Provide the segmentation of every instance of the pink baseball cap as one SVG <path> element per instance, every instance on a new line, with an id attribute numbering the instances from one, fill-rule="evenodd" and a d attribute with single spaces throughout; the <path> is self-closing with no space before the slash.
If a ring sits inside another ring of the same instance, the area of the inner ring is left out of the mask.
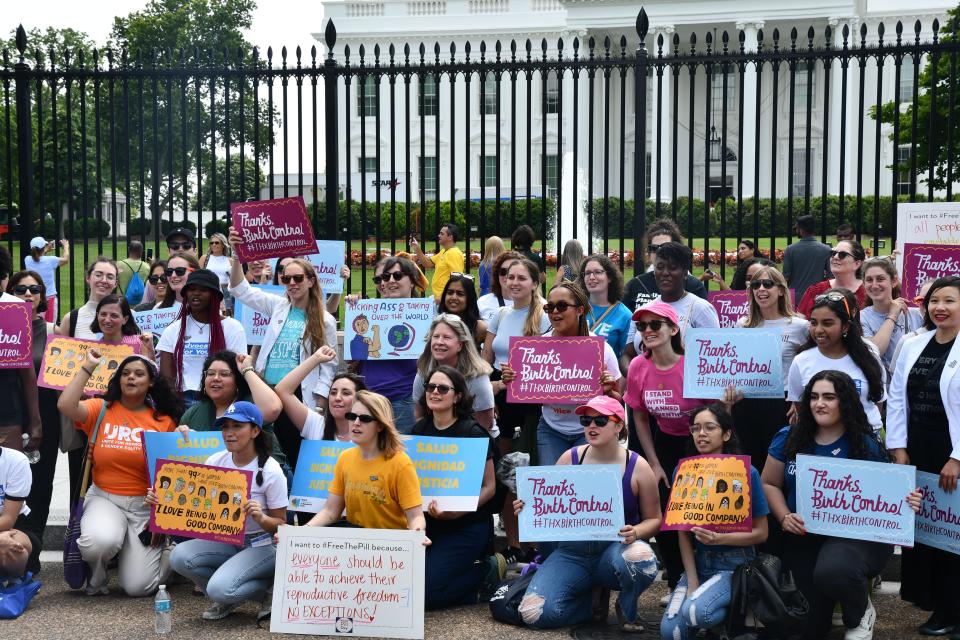
<path id="1" fill-rule="evenodd" d="M 658 300 L 646 304 L 636 310 L 632 317 L 633 322 L 639 320 L 643 313 L 651 313 L 662 317 L 668 320 L 675 326 L 679 326 L 679 320 L 676 311 L 668 304 Z"/>
<path id="2" fill-rule="evenodd" d="M 576 415 L 584 415 L 588 409 L 592 409 L 603 415 L 612 416 L 616 416 L 622 423 L 626 422 L 625 412 L 622 403 L 608 396 L 602 395 L 591 399 L 584 405 L 578 406 L 575 411 Z"/>

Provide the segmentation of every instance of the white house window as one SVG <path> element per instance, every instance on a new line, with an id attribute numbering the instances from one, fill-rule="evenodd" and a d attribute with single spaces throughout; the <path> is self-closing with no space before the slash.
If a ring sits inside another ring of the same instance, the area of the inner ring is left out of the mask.
<path id="1" fill-rule="evenodd" d="M 438 113 L 438 97 L 436 76 L 432 75 L 427 75 L 422 78 L 420 83 L 419 106 L 419 115 L 424 116 L 436 116 Z"/>
<path id="2" fill-rule="evenodd" d="M 902 61 L 900 73 L 900 103 L 912 103 L 913 99 L 914 85 L 914 73 L 915 67 L 913 55 L 905 55 Z"/>
<path id="3" fill-rule="evenodd" d="M 493 73 L 488 73 L 482 84 L 483 93 L 482 98 L 479 102 L 480 103 L 481 115 L 496 115 L 497 111 L 497 81 Z"/>
<path id="4" fill-rule="evenodd" d="M 811 100 L 811 104 L 814 109 L 816 106 L 816 95 L 815 91 L 816 81 L 816 72 L 815 67 L 808 79 L 808 72 L 809 64 L 805 61 L 797 61 L 794 79 L 794 99 L 793 108 L 796 110 L 805 110 L 809 93 Z M 789 93 L 787 97 L 789 100 Z"/>
<path id="5" fill-rule="evenodd" d="M 546 105 L 545 114 L 557 114 L 559 111 L 559 80 L 556 74 L 547 73 L 546 80 Z"/>
<path id="6" fill-rule="evenodd" d="M 737 101 L 737 97 L 735 80 L 736 76 L 733 72 L 722 73 L 722 69 L 715 69 L 711 79 L 711 89 L 712 109 L 717 120 L 721 119 L 724 108 L 723 94 L 724 86 L 724 76 L 726 76 L 727 97 L 726 108 L 728 112 L 736 109 Z"/>
<path id="7" fill-rule="evenodd" d="M 543 155 L 543 161 L 545 173 L 545 185 L 547 188 L 547 197 L 552 198 L 556 197 L 559 181 L 559 163 L 557 154 Z"/>
<path id="8" fill-rule="evenodd" d="M 910 169 L 911 153 L 911 149 L 910 145 L 901 145 L 897 147 L 897 154 L 896 158 L 897 170 L 896 195 L 909 195 L 911 191 L 911 174 Z"/>
<path id="9" fill-rule="evenodd" d="M 806 157 L 807 151 L 803 149 L 793 149 L 793 159 L 792 176 L 793 182 L 791 195 L 794 197 L 805 197 L 807 194 L 806 175 Z M 813 155 L 811 149 L 811 160 Z"/>
<path id="10" fill-rule="evenodd" d="M 362 87 L 358 82 L 357 93 L 357 107 L 359 116 L 364 117 L 372 117 L 377 115 L 377 108 L 378 104 L 377 97 L 377 79 L 373 76 L 368 76 L 364 78 Z"/>
<path id="11" fill-rule="evenodd" d="M 435 200 L 437 193 L 438 173 L 437 160 L 435 156 L 422 156 L 420 159 L 420 173 L 421 187 L 424 192 L 424 197 L 426 201 Z"/>
<path id="12" fill-rule="evenodd" d="M 378 157 L 370 157 L 362 156 L 358 158 L 358 171 L 362 173 L 375 174 L 378 168 Z"/>
<path id="13" fill-rule="evenodd" d="M 483 187 L 495 187 L 497 178 L 497 156 L 484 156 L 482 159 L 482 168 L 483 172 L 482 183 Z"/>

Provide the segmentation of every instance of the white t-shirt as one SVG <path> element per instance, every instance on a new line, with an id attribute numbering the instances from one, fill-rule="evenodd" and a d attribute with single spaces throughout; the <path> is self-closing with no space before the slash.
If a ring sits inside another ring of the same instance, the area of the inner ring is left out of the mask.
<path id="1" fill-rule="evenodd" d="M 19 512 L 20 516 L 31 513 L 25 501 L 30 494 L 32 482 L 32 473 L 27 457 L 19 451 L 4 447 L 0 447 L 0 513 L 2 513 L 6 497 L 23 501 Z"/>
<path id="2" fill-rule="evenodd" d="M 325 423 L 325 417 L 313 409 L 306 407 L 307 411 L 307 417 L 302 428 L 301 433 L 302 438 L 308 440 L 322 440 Z"/>
<path id="3" fill-rule="evenodd" d="M 489 325 L 493 317 L 497 314 L 500 307 L 499 301 L 494 293 L 490 293 L 480 297 L 477 301 L 480 317 L 483 320 Z M 504 297 L 504 306 L 509 307 L 513 307 L 513 300 Z"/>
<path id="4" fill-rule="evenodd" d="M 57 295 L 55 272 L 61 262 L 58 256 L 41 256 L 40 261 L 35 261 L 31 255 L 24 258 L 25 269 L 34 271 L 40 275 L 46 289 L 46 295 L 49 297 Z"/>
<path id="5" fill-rule="evenodd" d="M 250 499 L 255 500 L 260 504 L 264 512 L 271 509 L 286 507 L 288 503 L 287 486 L 286 478 L 279 464 L 273 457 L 268 458 L 263 468 L 263 482 L 258 486 L 257 481 L 258 461 L 256 457 L 248 464 L 239 468 L 233 461 L 230 451 L 220 451 L 210 456 L 204 464 L 210 466 L 251 471 L 253 475 L 250 490 Z M 262 527 L 252 518 L 248 517 L 246 523 L 246 533 L 249 534 L 263 531 Z"/>
<path id="6" fill-rule="evenodd" d="M 524 335 L 523 328 L 526 323 L 529 307 L 517 308 L 512 307 L 495 314 L 488 328 L 488 332 L 495 335 L 492 343 L 494 354 L 494 367 L 500 369 L 500 363 L 508 361 L 509 349 L 509 341 L 511 337 Z M 550 319 L 546 313 L 541 313 L 540 330 L 537 335 L 543 335 L 551 326 Z"/>
<path id="7" fill-rule="evenodd" d="M 214 273 L 218 276 L 221 285 L 228 285 L 231 268 L 230 258 L 226 256 L 221 256 L 209 255 L 206 264 L 206 268 Z"/>
<path id="8" fill-rule="evenodd" d="M 673 308 L 678 317 L 681 335 L 685 335 L 686 328 L 720 328 L 719 318 L 712 304 L 700 297 L 688 292 L 678 300 L 673 302 L 663 301 L 661 296 L 655 297 L 655 302 L 664 302 Z M 635 322 L 631 322 L 627 340 L 628 344 L 632 343 L 637 353 L 642 353 L 641 344 L 642 336 L 637 333 Z"/>
<path id="9" fill-rule="evenodd" d="M 203 363 L 208 355 L 210 338 L 209 324 L 196 322 L 193 317 L 188 315 L 183 350 L 183 371 L 177 373 L 183 377 L 182 390 L 187 391 L 196 391 L 200 389 Z M 221 325 L 223 330 L 226 349 L 238 353 L 247 353 L 246 336 L 242 325 L 238 320 L 231 318 L 222 318 Z M 175 353 L 180 331 L 180 321 L 175 321 L 163 330 L 156 349 L 160 352 Z"/>
<path id="10" fill-rule="evenodd" d="M 778 328 L 782 330 L 781 358 L 782 362 L 782 371 L 785 376 L 789 373 L 794 357 L 808 340 L 809 336 L 809 322 L 800 315 L 786 318 L 779 318 L 775 320 L 763 320 L 759 327 L 766 328 Z M 744 327 L 748 319 L 746 315 L 737 320 L 737 327 Z"/>
<path id="11" fill-rule="evenodd" d="M 879 431 L 882 427 L 882 420 L 877 404 L 868 399 L 869 387 L 865 374 L 854 362 L 849 354 L 837 359 L 829 358 L 821 354 L 818 348 L 814 347 L 797 354 L 790 368 L 787 380 L 787 400 L 797 402 L 801 400 L 805 386 L 816 373 L 826 370 L 836 370 L 845 373 L 851 377 L 856 387 L 869 422 L 875 431 Z M 881 365 L 881 372 L 885 383 L 885 371 Z M 881 402 L 886 399 L 885 390 Z M 875 348 L 870 351 L 876 356 Z"/>
<path id="12" fill-rule="evenodd" d="M 542 409 L 542 416 L 545 423 L 559 433 L 570 436 L 583 435 L 583 428 L 580 424 L 579 417 L 574 413 L 576 405 L 555 405 L 543 404 Z M 609 344 L 604 341 L 604 363 L 608 372 L 612 374 L 614 380 L 619 380 L 621 376 L 617 356 Z"/>
<path id="13" fill-rule="evenodd" d="M 91 326 L 96 316 L 97 302 L 89 301 L 78 309 L 77 321 L 73 337 L 78 338 L 92 340 L 99 340 L 98 334 L 91 331 Z M 67 317 L 67 329 L 69 329 L 69 314 Z"/>

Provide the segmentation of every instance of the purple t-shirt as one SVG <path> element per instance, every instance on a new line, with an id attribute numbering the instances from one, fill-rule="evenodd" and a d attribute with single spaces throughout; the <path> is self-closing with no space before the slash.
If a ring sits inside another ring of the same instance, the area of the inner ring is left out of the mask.
<path id="1" fill-rule="evenodd" d="M 360 370 L 368 389 L 384 396 L 391 401 L 396 400 L 409 399 L 412 393 L 413 383 L 417 373 L 417 360 L 412 359 L 408 360 L 376 361 L 367 360 L 363 362 Z"/>

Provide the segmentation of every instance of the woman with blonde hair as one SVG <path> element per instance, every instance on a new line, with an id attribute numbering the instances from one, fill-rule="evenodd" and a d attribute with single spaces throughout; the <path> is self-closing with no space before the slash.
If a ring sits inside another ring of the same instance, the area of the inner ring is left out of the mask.
<path id="1" fill-rule="evenodd" d="M 561 256 L 561 261 L 553 282 L 553 286 L 556 286 L 562 282 L 573 282 L 578 281 L 580 272 L 585 256 L 584 250 L 582 244 L 576 239 L 572 239 L 567 241 L 564 245 Z"/>
<path id="2" fill-rule="evenodd" d="M 494 263 L 499 255 L 505 251 L 505 247 L 501 238 L 497 236 L 491 236 L 485 241 L 482 259 L 479 266 L 479 296 L 484 296 L 491 292 L 491 288 L 494 277 Z"/>
<path id="3" fill-rule="evenodd" d="M 233 297 L 228 293 L 230 271 L 231 269 L 230 258 L 232 254 L 228 241 L 225 235 L 221 233 L 213 233 L 208 240 L 208 252 L 201 257 L 199 261 L 201 268 L 208 269 L 218 276 L 224 297 L 223 302 L 227 312 L 232 314 L 233 304 Z"/>

